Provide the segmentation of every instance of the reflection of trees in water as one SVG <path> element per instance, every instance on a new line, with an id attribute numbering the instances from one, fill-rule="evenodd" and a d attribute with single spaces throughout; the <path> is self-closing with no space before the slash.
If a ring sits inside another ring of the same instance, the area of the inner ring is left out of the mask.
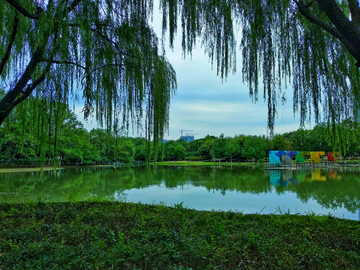
<path id="1" fill-rule="evenodd" d="M 360 206 L 360 183 L 359 168 L 341 169 L 331 168 L 333 169 L 319 169 L 295 171 L 276 171 L 279 175 L 279 181 L 274 185 L 275 191 L 279 194 L 289 191 L 296 193 L 298 197 L 301 201 L 306 202 L 313 198 L 316 202 L 322 206 L 331 209 L 336 209 L 342 207 L 354 213 Z M 265 171 L 266 175 L 271 178 L 273 171 Z"/>
<path id="2" fill-rule="evenodd" d="M 188 183 L 198 187 L 205 186 L 209 191 L 214 189 L 220 191 L 224 194 L 227 191 L 237 191 L 255 193 L 257 194 L 270 191 L 270 186 L 264 174 L 263 170 L 256 170 L 244 168 L 232 167 L 222 167 L 185 167 L 173 168 L 165 167 L 158 170 L 161 176 L 167 186 L 175 187 L 182 184 Z"/>
<path id="3" fill-rule="evenodd" d="M 270 186 L 262 170 L 255 170 L 243 168 L 217 167 L 162 167 L 158 166 L 156 171 L 142 167 L 134 169 L 130 168 L 122 168 L 118 169 L 108 168 L 85 168 L 60 170 L 55 173 L 51 171 L 43 173 L 43 177 L 38 173 L 9 174 L 0 175 L 0 188 L 3 192 L 0 196 L 4 201 L 8 201 L 10 194 L 17 194 L 24 200 L 32 198 L 35 199 L 41 194 L 41 198 L 53 201 L 80 200 L 85 200 L 90 197 L 99 197 L 109 199 L 113 199 L 114 194 L 120 194 L 122 190 L 127 190 L 133 188 L 145 188 L 150 186 L 163 184 L 168 188 L 175 188 L 181 185 L 191 184 L 195 186 L 203 186 L 209 190 L 215 190 L 220 191 L 224 194 L 228 191 L 237 191 L 255 193 L 269 192 Z M 19 202 L 19 198 L 13 200 Z"/>
<path id="4" fill-rule="evenodd" d="M 70 169 L 46 172 L 41 177 L 39 172 L 14 174 L 0 174 L 0 201 L 15 202 L 30 200 L 45 199 L 53 201 L 85 200 L 91 197 L 110 199 L 123 197 L 122 192 L 133 188 L 141 189 L 154 185 L 164 184 L 167 188 L 175 188 L 179 186 L 190 184 L 197 187 L 204 187 L 209 191 L 216 190 L 225 195 L 227 191 L 236 191 L 257 194 L 268 192 L 272 190 L 269 179 L 269 173 L 259 169 L 236 167 L 164 167 L 158 166 L 156 170 L 147 170 L 146 167 L 133 168 L 92 168 Z M 282 182 L 292 179 L 287 186 L 276 186 L 276 191 L 280 194 L 290 190 L 295 193 L 304 203 L 313 198 L 321 205 L 327 208 L 335 209 L 339 207 L 344 207 L 348 210 L 354 212 L 360 208 L 360 174 L 356 171 L 350 172 L 338 171 L 335 178 L 331 171 L 325 171 L 321 172 L 322 179 L 326 175 L 326 181 L 318 181 L 306 182 L 311 180 L 312 175 L 311 171 L 303 172 L 296 172 L 295 174 L 283 173 L 281 177 Z"/>
<path id="5" fill-rule="evenodd" d="M 310 199 L 314 199 L 321 205 L 327 208 L 336 209 L 342 207 L 354 213 L 360 206 L 360 177 L 358 172 L 344 172 L 346 171 L 337 172 L 338 180 L 331 179 L 329 175 L 332 171 L 328 171 L 322 170 L 322 175 L 326 176 L 326 181 L 301 182 L 297 185 L 293 185 L 291 188 L 303 202 L 307 202 Z M 307 174 L 305 179 L 311 179 L 311 173 L 310 170 Z M 304 178 L 304 174 L 300 176 Z"/>
<path id="6" fill-rule="evenodd" d="M 12 201 L 6 194 L 18 194 L 18 198 L 14 198 L 15 201 L 40 198 L 52 201 L 85 200 L 91 197 L 113 199 L 113 195 L 115 191 L 119 191 L 130 188 L 134 185 L 135 177 L 133 170 L 130 168 L 115 169 L 109 168 L 83 168 L 79 169 L 70 169 L 60 170 L 56 172 L 44 172 L 42 176 L 38 173 L 9 174 L 5 175 L 0 175 L 0 190 L 2 190 L 2 194 L 0 194 L 0 199 L 3 198 L 2 201 Z"/>

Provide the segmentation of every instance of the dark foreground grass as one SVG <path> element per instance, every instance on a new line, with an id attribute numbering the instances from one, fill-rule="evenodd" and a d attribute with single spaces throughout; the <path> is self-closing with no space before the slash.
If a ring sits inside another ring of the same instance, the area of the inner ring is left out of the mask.
<path id="1" fill-rule="evenodd" d="M 246 215 L 229 212 L 209 212 L 184 209 L 181 204 L 171 207 L 125 203 L 102 202 L 79 202 L 75 203 L 0 204 L 0 269 L 187 269 L 347 269 L 360 269 L 360 222 L 329 217 L 281 215 Z"/>

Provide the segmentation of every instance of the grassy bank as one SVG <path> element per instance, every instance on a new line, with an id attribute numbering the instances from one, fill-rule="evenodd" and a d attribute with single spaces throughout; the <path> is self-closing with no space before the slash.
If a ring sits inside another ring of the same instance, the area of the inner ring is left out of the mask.
<path id="1" fill-rule="evenodd" d="M 96 168 L 109 167 L 115 167 L 112 165 L 66 165 L 65 166 L 57 167 L 52 166 L 36 167 L 22 167 L 4 168 L 0 168 L 0 174 L 5 173 L 16 173 L 35 172 L 44 171 L 61 170 L 67 168 L 75 168 L 88 167 L 86 168 L 92 167 Z"/>
<path id="2" fill-rule="evenodd" d="M 43 171 L 49 171 L 57 169 L 57 170 L 62 169 L 64 168 L 62 167 L 57 167 L 57 168 L 50 166 L 46 166 L 42 167 L 24 167 L 6 168 L 0 168 L 0 174 L 5 173 L 15 173 L 32 172 L 38 172 L 42 170 Z"/>
<path id="3" fill-rule="evenodd" d="M 157 162 L 156 165 L 167 166 L 214 166 L 251 166 L 255 165 L 257 166 L 261 166 L 264 164 L 260 163 L 254 163 L 254 164 L 251 162 L 225 162 L 215 162 L 195 161 L 170 161 L 166 161 L 162 162 Z"/>
<path id="4" fill-rule="evenodd" d="M 209 212 L 184 209 L 181 204 L 171 207 L 125 203 L 103 202 L 80 202 L 76 203 L 0 204 L 0 269 L 241 269 L 245 268 L 252 269 L 360 269 L 360 222 L 329 217 L 278 215 L 246 215 L 229 212 Z"/>
<path id="5" fill-rule="evenodd" d="M 114 167 L 114 165 L 67 165 L 59 167 L 48 166 L 40 167 L 24 167 L 2 168 L 0 166 L 0 174 L 5 173 L 17 173 L 32 172 L 47 171 L 64 169 L 69 168 L 93 167 L 99 168 L 104 167 Z M 254 166 L 252 165 L 259 166 L 263 166 L 262 163 L 257 163 L 253 164 L 252 162 L 241 162 L 243 163 L 235 162 L 232 163 L 228 162 L 221 162 L 219 165 L 219 162 L 207 162 L 199 161 L 195 162 L 191 161 L 177 161 L 175 164 L 175 161 L 170 162 L 166 161 L 167 162 L 157 162 L 156 165 L 165 166 L 220 166 Z M 155 163 L 151 163 L 151 165 L 155 165 Z"/>

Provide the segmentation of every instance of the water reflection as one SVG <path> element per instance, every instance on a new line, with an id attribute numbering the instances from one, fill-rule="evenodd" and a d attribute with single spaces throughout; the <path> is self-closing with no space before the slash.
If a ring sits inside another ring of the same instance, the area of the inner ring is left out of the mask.
<path id="1" fill-rule="evenodd" d="M 268 172 L 270 176 L 270 183 L 275 186 L 288 186 L 289 184 L 296 185 L 303 182 L 322 181 L 326 181 L 327 179 L 336 180 L 341 180 L 342 178 L 341 174 L 338 174 L 338 168 L 333 168 L 325 171 L 325 169 L 316 168 L 312 170 L 295 171 L 287 170 L 282 171 L 278 170 L 271 170 Z"/>
<path id="2" fill-rule="evenodd" d="M 44 172 L 42 176 L 38 173 L 6 174 L 0 174 L 0 202 L 15 202 L 45 200 L 52 201 L 75 201 L 99 198 L 110 200 L 124 200 L 148 203 L 154 202 L 158 203 L 163 202 L 168 205 L 184 201 L 184 205 L 192 208 L 209 210 L 213 209 L 241 211 L 245 213 L 269 213 L 287 211 L 294 213 L 302 213 L 311 211 L 324 214 L 330 213 L 336 216 L 360 220 L 360 178 L 358 169 L 319 169 L 304 171 L 266 171 L 259 169 L 231 167 L 159 167 L 155 170 L 147 170 L 143 167 L 134 168 L 89 168 L 60 170 L 56 172 Z"/>

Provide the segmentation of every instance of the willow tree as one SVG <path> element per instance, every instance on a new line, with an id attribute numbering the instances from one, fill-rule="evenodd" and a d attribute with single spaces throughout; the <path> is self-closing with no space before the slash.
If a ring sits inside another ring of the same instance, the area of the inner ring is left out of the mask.
<path id="1" fill-rule="evenodd" d="M 152 8 L 152 2 L 119 0 L 114 1 L 100 0 L 73 0 L 53 1 L 7 0 L 0 2 L 0 82 L 5 94 L 0 100 L 0 126 L 16 105 L 30 98 L 38 97 L 54 104 L 68 103 L 73 99 L 83 98 L 85 118 L 94 112 L 99 123 L 106 123 L 109 128 L 113 124 L 120 125 L 119 118 L 128 126 L 131 121 L 141 126 L 143 117 L 147 118 L 148 136 L 161 137 L 167 124 L 170 98 L 176 87 L 176 73 L 163 55 L 159 54 L 158 40 L 153 30 L 148 23 Z"/>
<path id="2" fill-rule="evenodd" d="M 169 28 L 170 45 L 177 27 L 177 16 L 181 18 L 183 52 L 190 52 L 199 37 L 212 63 L 216 64 L 218 73 L 222 76 L 226 76 L 228 71 L 235 70 L 235 33 L 236 25 L 241 31 L 240 49 L 242 53 L 242 69 L 243 81 L 248 82 L 250 95 L 256 103 L 262 88 L 263 97 L 268 103 L 268 128 L 273 131 L 278 102 L 286 100 L 285 88 L 291 87 L 293 91 L 293 103 L 294 113 L 300 112 L 302 126 L 307 119 L 314 117 L 316 122 L 325 120 L 333 131 L 331 135 L 335 147 L 342 135 L 337 128 L 342 121 L 349 119 L 356 124 L 359 111 L 359 101 L 360 31 L 360 9 L 358 0 L 251 0 L 210 0 L 206 1 L 188 0 L 177 2 L 173 0 L 162 0 L 161 5 L 164 14 L 163 25 Z"/>
<path id="3" fill-rule="evenodd" d="M 153 0 L 69 0 L 55 1 L 5 0 L 0 3 L 1 44 L 0 49 L 0 73 L 5 86 L 6 95 L 0 102 L 0 124 L 13 107 L 36 92 L 49 97 L 49 92 L 53 88 L 57 95 L 66 101 L 80 88 L 83 93 L 86 117 L 94 107 L 99 122 L 105 120 L 108 124 L 122 116 L 125 121 L 141 119 L 145 108 L 148 129 L 153 130 L 155 137 L 160 137 L 167 121 L 170 96 L 176 85 L 175 73 L 165 58 L 158 53 L 158 40 L 149 25 L 153 7 Z M 268 128 L 273 131 L 278 102 L 286 99 L 285 88 L 291 87 L 294 93 L 294 112 L 300 112 L 302 125 L 308 117 L 314 117 L 317 123 L 324 118 L 333 128 L 333 141 L 341 136 L 335 128 L 343 119 L 351 119 L 356 124 L 359 109 L 360 11 L 358 0 L 213 0 L 159 0 L 163 16 L 163 37 L 168 34 L 170 47 L 174 47 L 174 39 L 178 26 L 181 30 L 183 55 L 190 54 L 199 41 L 223 80 L 231 72 L 236 72 L 236 29 L 241 31 L 240 49 L 242 53 L 242 79 L 248 83 L 250 95 L 256 103 L 261 88 L 268 107 Z M 52 82 L 56 87 L 46 88 Z"/>

